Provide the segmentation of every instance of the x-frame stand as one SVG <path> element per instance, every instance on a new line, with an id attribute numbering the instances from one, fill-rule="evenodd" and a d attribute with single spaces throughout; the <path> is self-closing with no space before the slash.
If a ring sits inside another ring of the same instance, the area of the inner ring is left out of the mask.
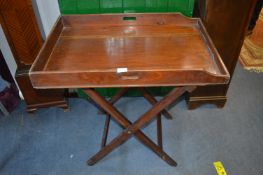
<path id="1" fill-rule="evenodd" d="M 146 112 L 133 123 L 126 118 L 123 114 L 116 109 L 113 105 L 116 102 L 127 92 L 129 88 L 124 88 L 119 91 L 113 98 L 108 101 L 101 96 L 93 89 L 89 88 L 85 89 L 85 93 L 97 104 L 102 112 L 106 112 L 107 117 L 105 123 L 103 137 L 101 146 L 101 150 L 88 160 L 87 163 L 89 165 L 93 165 L 104 157 L 129 139 L 133 135 L 141 142 L 145 145 L 165 161 L 172 166 L 176 166 L 177 164 L 168 154 L 163 151 L 162 146 L 162 137 L 161 116 L 162 113 L 166 118 L 171 119 L 171 115 L 167 112 L 166 108 L 173 102 L 186 92 L 191 92 L 197 87 L 193 86 L 185 86 L 183 87 L 178 87 L 170 92 L 168 95 L 158 102 L 145 88 L 138 88 L 142 93 L 145 99 L 149 101 L 153 106 L 153 107 Z M 143 133 L 140 129 L 149 123 L 149 122 L 157 116 L 157 130 L 158 146 L 148 137 Z M 115 119 L 124 129 L 118 136 L 114 138 L 111 142 L 106 145 L 110 119 L 111 117 Z"/>

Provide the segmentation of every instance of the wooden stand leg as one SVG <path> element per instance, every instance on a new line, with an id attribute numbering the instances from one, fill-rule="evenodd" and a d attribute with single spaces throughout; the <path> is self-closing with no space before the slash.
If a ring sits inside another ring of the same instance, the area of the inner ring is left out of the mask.
<path id="1" fill-rule="evenodd" d="M 102 139 L 101 146 L 101 148 L 105 147 L 105 146 L 107 142 L 107 140 L 109 128 L 111 116 L 108 114 L 107 113 L 106 118 L 104 128 Z"/>
<path id="2" fill-rule="evenodd" d="M 128 88 L 121 88 L 119 92 L 116 92 L 118 93 L 114 95 L 109 101 L 111 104 L 115 104 L 120 98 L 124 96 L 124 94 L 130 89 Z M 100 110 L 99 114 L 104 114 L 107 112 Z"/>
<path id="3" fill-rule="evenodd" d="M 105 113 L 105 111 L 92 99 L 88 98 L 87 101 L 100 111 L 101 113 Z"/>
<path id="4" fill-rule="evenodd" d="M 150 94 L 151 93 L 147 91 L 146 88 L 139 88 L 139 89 L 146 100 L 153 105 L 155 105 L 158 101 Z M 172 119 L 172 116 L 165 108 L 162 112 L 163 115 L 168 119 Z"/>
<path id="5" fill-rule="evenodd" d="M 92 89 L 86 89 L 85 92 L 98 104 L 106 111 L 121 125 L 126 128 L 121 134 L 114 139 L 107 145 L 103 148 L 96 154 L 92 158 L 87 161 L 88 165 L 93 165 L 104 157 L 116 148 L 128 140 L 133 134 L 143 143 L 170 165 L 175 166 L 178 164 L 158 146 L 143 133 L 140 129 L 145 125 L 146 125 L 166 107 L 172 103 L 176 99 L 182 95 L 186 91 L 191 91 L 196 87 L 181 87 L 172 91 L 152 108 L 143 115 L 135 122 L 133 124 L 127 119 L 113 106 Z"/>
<path id="6" fill-rule="evenodd" d="M 112 97 L 109 101 L 112 105 L 116 103 L 120 98 L 124 96 L 124 94 L 130 89 L 128 88 L 124 88 L 120 89 L 118 93 Z"/>
<path id="7" fill-rule="evenodd" d="M 163 149 L 162 136 L 162 126 L 161 115 L 159 114 L 157 118 L 157 136 L 158 146 L 162 149 Z"/>
<path id="8" fill-rule="evenodd" d="M 111 116 L 108 114 L 106 114 L 106 118 L 104 128 L 102 140 L 101 146 L 102 148 L 105 147 L 105 146 L 107 142 L 107 140 L 109 128 Z M 112 105 L 118 101 L 128 90 L 128 88 L 122 88 L 116 95 L 112 97 L 109 101 Z M 103 111 L 102 108 L 101 111 Z"/>

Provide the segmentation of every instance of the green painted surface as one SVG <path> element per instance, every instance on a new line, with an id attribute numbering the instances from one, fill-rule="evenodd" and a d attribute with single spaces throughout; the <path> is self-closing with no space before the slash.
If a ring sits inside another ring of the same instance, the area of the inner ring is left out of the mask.
<path id="1" fill-rule="evenodd" d="M 192 16 L 193 8 L 194 4 L 194 0 L 59 0 L 61 13 L 64 14 L 89 14 L 112 13 L 143 13 L 164 12 L 180 12 L 186 16 Z M 168 93 L 172 88 L 166 87 L 160 88 L 147 88 L 153 95 L 158 96 L 164 95 Z M 110 97 L 114 95 L 119 89 L 115 88 L 111 88 L 105 89 L 98 88 L 96 89 L 102 96 Z M 133 90 L 128 92 L 127 96 L 142 96 L 137 90 Z M 80 88 L 78 91 L 79 96 L 85 98 L 87 97 L 83 91 Z"/>
<path id="2" fill-rule="evenodd" d="M 78 13 L 88 13 L 86 12 L 93 13 L 98 13 L 100 10 L 100 0 L 78 0 L 77 3 L 76 8 L 77 6 L 77 10 L 80 12 Z"/>
<path id="3" fill-rule="evenodd" d="M 100 3 L 100 13 L 121 13 L 123 12 L 122 3 L 123 3 L 122 0 L 101 0 Z"/>
<path id="4" fill-rule="evenodd" d="M 187 16 L 192 16 L 193 8 L 194 4 L 194 0 L 59 0 L 60 4 L 60 7 L 62 14 L 87 14 L 110 13 L 128 13 L 161 12 L 180 12 Z"/>
<path id="5" fill-rule="evenodd" d="M 146 0 L 145 2 L 146 12 L 167 12 L 168 10 L 168 2 L 170 1 L 166 0 Z"/>

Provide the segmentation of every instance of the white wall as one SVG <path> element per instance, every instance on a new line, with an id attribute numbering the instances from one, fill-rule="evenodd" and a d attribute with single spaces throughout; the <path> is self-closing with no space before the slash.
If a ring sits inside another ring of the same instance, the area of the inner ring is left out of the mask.
<path id="1" fill-rule="evenodd" d="M 45 36 L 46 38 L 50 32 L 54 25 L 54 24 L 57 20 L 60 15 L 59 4 L 58 5 L 58 0 L 35 0 L 36 2 L 38 11 L 42 25 Z"/>
<path id="2" fill-rule="evenodd" d="M 0 25 L 0 49 L 6 62 L 9 69 L 18 88 L 18 85 L 15 79 L 15 74 L 17 69 L 17 65 L 15 61 L 14 57 L 9 46 L 7 39 L 3 31 L 1 24 Z M 23 97 L 21 93 L 21 91 L 18 92 L 20 92 L 20 96 L 23 100 Z"/>

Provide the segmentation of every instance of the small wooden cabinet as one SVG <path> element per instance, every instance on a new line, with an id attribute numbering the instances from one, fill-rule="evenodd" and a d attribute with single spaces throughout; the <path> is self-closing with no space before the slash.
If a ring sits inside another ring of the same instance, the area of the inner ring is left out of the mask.
<path id="1" fill-rule="evenodd" d="M 64 98 L 64 90 L 35 90 L 32 86 L 29 77 L 28 73 L 30 68 L 36 57 L 43 43 L 43 40 L 41 36 L 40 31 L 38 27 L 33 9 L 31 0 L 0 0 L 0 22 L 2 27 L 4 31 L 13 54 L 18 67 L 16 75 L 16 79 L 26 102 L 28 111 L 33 111 L 40 107 L 57 106 L 67 108 L 67 104 Z"/>

